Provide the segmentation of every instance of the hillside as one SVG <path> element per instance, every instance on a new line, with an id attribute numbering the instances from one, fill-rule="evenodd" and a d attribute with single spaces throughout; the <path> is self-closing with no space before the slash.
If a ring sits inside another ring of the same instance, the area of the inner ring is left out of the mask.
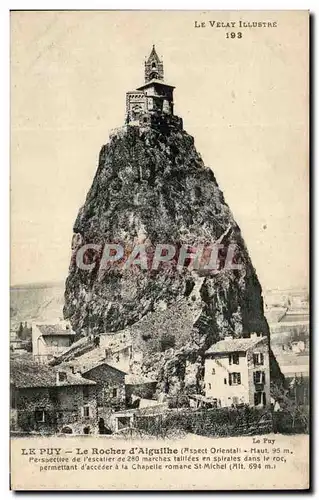
<path id="1" fill-rule="evenodd" d="M 11 327 L 14 327 L 21 322 L 27 321 L 29 323 L 36 320 L 40 321 L 49 320 L 56 320 L 59 318 L 63 318 L 64 290 L 64 283 L 46 283 L 42 284 L 31 284 L 15 286 L 11 287 L 10 292 Z"/>

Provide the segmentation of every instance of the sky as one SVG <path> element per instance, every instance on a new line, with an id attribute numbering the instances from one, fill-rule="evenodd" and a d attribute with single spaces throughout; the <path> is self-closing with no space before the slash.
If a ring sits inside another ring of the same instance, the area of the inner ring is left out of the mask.
<path id="1" fill-rule="evenodd" d="M 206 165 L 212 169 L 245 239 L 254 266 L 263 287 L 283 289 L 308 286 L 308 156 L 308 51 L 307 14 L 303 12 L 161 12 L 120 12 L 22 11 L 11 13 L 11 284 L 64 280 L 67 275 L 71 251 L 72 228 L 79 209 L 84 202 L 96 171 L 100 147 L 108 142 L 110 129 L 123 125 L 125 116 L 125 93 L 143 84 L 145 59 L 154 43 L 164 62 L 165 81 L 174 86 L 175 114 L 183 118 L 185 130 L 195 138 L 195 145 Z M 226 39 L 227 28 L 209 28 L 209 21 L 276 21 L 277 28 L 242 28 L 242 38 Z M 206 28 L 195 28 L 195 20 L 206 23 Z"/>

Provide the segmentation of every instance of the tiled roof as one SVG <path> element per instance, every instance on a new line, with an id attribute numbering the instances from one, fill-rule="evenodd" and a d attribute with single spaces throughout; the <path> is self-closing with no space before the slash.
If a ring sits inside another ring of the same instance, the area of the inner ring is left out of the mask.
<path id="1" fill-rule="evenodd" d="M 71 344 L 70 348 L 67 348 L 60 354 L 55 355 L 54 362 L 49 364 L 55 364 L 67 361 L 83 354 L 84 353 L 94 349 L 94 344 L 93 340 L 88 337 L 83 337 Z"/>
<path id="2" fill-rule="evenodd" d="M 93 339 L 89 337 L 83 337 L 64 350 L 61 354 L 54 357 L 57 362 L 65 362 L 72 361 L 87 354 L 92 358 L 95 356 L 94 352 L 98 350 L 95 345 Z M 132 344 L 130 331 L 123 330 L 121 333 L 100 333 L 100 349 L 103 349 L 103 354 L 99 359 L 105 358 L 105 349 L 108 349 L 112 352 L 116 352 L 127 348 Z M 124 341 L 124 335 L 129 338 Z"/>
<path id="3" fill-rule="evenodd" d="M 128 371 L 127 371 L 125 363 L 121 362 L 114 362 L 110 360 L 106 361 L 103 363 L 121 372 L 126 375 L 127 375 Z"/>
<path id="4" fill-rule="evenodd" d="M 95 382 L 84 378 L 79 374 L 73 374 L 67 371 L 67 380 L 57 383 L 57 373 L 58 369 L 46 365 L 42 365 L 28 361 L 29 362 L 23 362 L 15 360 L 11 360 L 10 366 L 11 376 L 11 382 L 18 388 L 47 387 L 85 385 L 95 385 Z"/>
<path id="5" fill-rule="evenodd" d="M 102 360 L 102 361 L 94 363 L 92 362 L 91 366 L 85 367 L 85 369 L 80 372 L 85 373 L 86 373 L 93 369 L 94 368 L 101 365 L 105 365 L 122 373 L 125 375 L 127 372 L 122 369 L 120 365 L 121 364 L 116 364 L 111 362 L 105 361 L 107 360 Z"/>
<path id="6" fill-rule="evenodd" d="M 266 337 L 259 337 L 255 338 L 247 338 L 227 339 L 221 340 L 211 346 L 206 352 L 206 354 L 228 353 L 233 352 L 245 352 L 256 345 L 262 341 L 266 339 Z"/>
<path id="7" fill-rule="evenodd" d="M 62 369 L 64 367 L 70 369 L 70 367 L 73 367 L 81 372 L 87 371 L 100 364 L 105 358 L 105 352 L 99 348 L 96 348 L 86 353 L 76 357 L 68 361 L 64 362 L 60 365 Z"/>
<path id="8" fill-rule="evenodd" d="M 63 325 L 55 324 L 48 324 L 50 325 L 42 324 L 36 324 L 37 327 L 42 334 L 43 336 L 56 335 L 75 335 L 75 331 L 74 333 L 71 329 L 66 329 L 61 326 Z"/>

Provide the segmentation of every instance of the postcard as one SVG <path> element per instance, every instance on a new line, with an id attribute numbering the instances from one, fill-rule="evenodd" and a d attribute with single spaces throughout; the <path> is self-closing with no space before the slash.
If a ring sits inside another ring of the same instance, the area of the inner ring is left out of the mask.
<path id="1" fill-rule="evenodd" d="M 11 486 L 13 490 L 302 490 L 309 489 L 309 204 L 309 12 L 301 11 L 53 11 L 11 11 L 11 243 L 10 402 Z"/>

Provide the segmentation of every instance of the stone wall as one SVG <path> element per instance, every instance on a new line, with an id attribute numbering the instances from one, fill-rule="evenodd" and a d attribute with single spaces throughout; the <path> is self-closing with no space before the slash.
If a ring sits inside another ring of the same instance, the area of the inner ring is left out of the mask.
<path id="1" fill-rule="evenodd" d="M 106 364 L 103 364 L 90 370 L 82 375 L 86 378 L 96 381 L 97 406 L 101 407 L 111 407 L 115 409 L 121 409 L 125 407 L 125 373 Z"/>
<path id="2" fill-rule="evenodd" d="M 139 91 L 133 91 L 126 94 L 126 113 L 129 121 L 134 121 L 139 119 L 140 115 L 147 111 L 147 103 L 146 96 L 143 92 Z"/>
<path id="3" fill-rule="evenodd" d="M 263 342 L 247 353 L 248 369 L 248 376 L 249 398 L 249 403 L 251 406 L 255 406 L 254 401 L 254 395 L 256 391 L 256 387 L 254 381 L 254 372 L 261 371 L 265 373 L 265 382 L 263 385 L 261 392 L 265 392 L 266 398 L 266 406 L 270 406 L 270 371 L 269 350 L 268 343 L 266 339 Z M 264 357 L 263 365 L 254 365 L 254 353 L 262 353 Z"/>
<path id="4" fill-rule="evenodd" d="M 31 388 L 19 389 L 17 392 L 16 404 L 17 408 L 17 427 L 24 431 L 34 431 L 42 433 L 61 433 L 63 428 L 70 427 L 73 433 L 81 434 L 85 433 L 84 429 L 90 426 L 90 433 L 96 432 L 97 422 L 96 387 L 92 386 L 73 385 L 48 388 Z M 88 415 L 84 412 L 84 407 L 88 407 Z M 43 412 L 43 418 L 41 418 L 41 412 Z"/>

